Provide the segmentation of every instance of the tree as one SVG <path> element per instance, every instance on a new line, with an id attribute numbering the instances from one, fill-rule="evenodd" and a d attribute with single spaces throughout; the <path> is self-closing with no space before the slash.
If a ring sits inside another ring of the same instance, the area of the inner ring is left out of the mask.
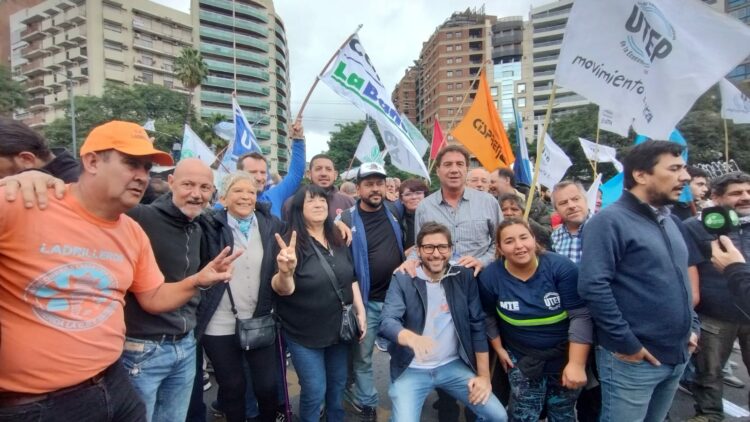
<path id="1" fill-rule="evenodd" d="M 6 116 L 10 117 L 14 111 L 19 108 L 23 108 L 27 102 L 27 97 L 23 85 L 13 79 L 11 73 L 7 67 L 0 65 L 0 92 L 3 92 L 0 96 L 0 116 Z"/>
<path id="2" fill-rule="evenodd" d="M 192 105 L 186 104 L 182 94 L 158 85 L 143 85 L 127 86 L 109 83 L 105 85 L 103 97 L 89 96 L 76 97 L 76 108 L 77 142 L 79 146 L 92 128 L 111 120 L 121 120 L 135 122 L 141 124 L 149 119 L 155 119 L 158 132 L 151 133 L 155 138 L 157 147 L 169 151 L 173 143 L 182 139 L 183 129 L 182 119 Z M 71 135 L 69 108 L 66 101 L 59 104 L 65 110 L 66 116 L 55 120 L 44 128 L 44 134 L 53 146 L 69 146 Z"/>
<path id="3" fill-rule="evenodd" d="M 174 69 L 177 77 L 189 92 L 187 99 L 187 114 L 185 118 L 185 124 L 189 123 L 191 119 L 190 113 L 191 111 L 190 105 L 196 88 L 200 86 L 202 82 L 208 76 L 208 66 L 203 60 L 201 53 L 193 47 L 183 48 L 180 54 L 176 59 Z"/>

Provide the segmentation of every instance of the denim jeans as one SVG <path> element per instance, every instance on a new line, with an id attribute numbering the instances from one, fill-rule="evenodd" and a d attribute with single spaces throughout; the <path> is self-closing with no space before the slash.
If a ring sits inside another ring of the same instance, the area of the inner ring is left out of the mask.
<path id="1" fill-rule="evenodd" d="M 562 386 L 560 375 L 544 375 L 536 379 L 529 379 L 517 366 L 508 370 L 511 395 L 508 411 L 511 420 L 515 422 L 537 422 L 546 405 L 547 414 L 546 421 L 551 422 L 564 422 L 576 420 L 575 409 L 575 403 L 580 393 L 580 389 L 571 390 Z M 509 351 L 513 364 L 517 363 L 516 357 Z"/>
<path id="2" fill-rule="evenodd" d="M 131 381 L 146 405 L 147 421 L 152 422 L 161 422 L 182 421 L 186 419 L 196 371 L 196 340 L 191 332 L 178 341 L 165 340 L 161 341 L 154 341 L 131 338 L 126 338 L 125 349 L 122 356 L 122 362 L 129 375 Z"/>
<path id="3" fill-rule="evenodd" d="M 723 420 L 723 405 L 722 401 L 723 389 L 723 379 L 722 370 L 732 351 L 734 340 L 739 338 L 742 356 L 746 366 L 750 365 L 750 324 L 739 324 L 713 318 L 705 315 L 701 315 L 701 335 L 699 339 L 698 352 L 695 356 L 695 367 L 696 371 L 693 385 L 696 413 L 717 420 Z"/>
<path id="4" fill-rule="evenodd" d="M 52 396 L 44 400 L 24 405 L 5 408 L 0 408 L 0 421 L 27 422 L 49 422 L 64 421 L 95 422 L 111 421 L 124 422 L 140 422 L 146 419 L 146 408 L 130 382 L 119 360 L 109 367 L 103 379 L 98 383 L 72 391 Z"/>
<path id="5" fill-rule="evenodd" d="M 507 420 L 507 414 L 501 403 L 493 394 L 485 405 L 473 405 L 469 403 L 468 398 L 469 394 L 468 385 L 469 380 L 477 375 L 459 359 L 453 361 L 433 369 L 425 369 L 407 368 L 391 385 L 388 393 L 392 403 L 392 422 L 419 422 L 424 401 L 432 390 L 439 388 L 471 409 L 479 421 L 503 422 Z"/>
<path id="6" fill-rule="evenodd" d="M 671 365 L 663 363 L 659 366 L 654 366 L 646 361 L 634 363 L 622 361 L 611 352 L 598 345 L 596 352 L 597 363 L 602 391 L 602 404 L 601 421 L 629 421 L 663 422 L 671 406 L 680 379 L 684 371 L 686 363 Z"/>
<path id="7" fill-rule="evenodd" d="M 291 354 L 291 358 L 301 386 L 299 416 L 300 422 L 319 422 L 321 405 L 325 402 L 328 422 L 340 422 L 344 420 L 344 410 L 342 404 L 342 399 L 347 377 L 347 360 L 351 346 L 347 344 L 337 344 L 322 348 L 307 348 L 286 337 L 287 346 Z"/>
<path id="8" fill-rule="evenodd" d="M 378 407 L 378 395 L 374 379 L 374 372 L 372 366 L 372 357 L 381 319 L 381 312 L 384 304 L 383 302 L 369 301 L 366 306 L 367 330 L 364 340 L 360 343 L 355 343 L 352 347 L 352 363 L 354 379 L 354 383 L 353 390 L 346 395 L 356 404 L 360 406 Z"/>

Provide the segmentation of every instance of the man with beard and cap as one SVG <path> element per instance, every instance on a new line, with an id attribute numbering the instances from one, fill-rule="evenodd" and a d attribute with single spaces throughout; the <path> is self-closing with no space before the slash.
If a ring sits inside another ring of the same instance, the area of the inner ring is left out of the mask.
<path id="1" fill-rule="evenodd" d="M 714 236 L 706 232 L 701 221 L 695 216 L 685 222 L 690 234 L 688 242 L 694 242 L 700 253 L 694 264 L 697 271 L 691 272 L 699 289 L 699 298 L 696 310 L 701 320 L 701 333 L 698 345 L 700 352 L 695 357 L 695 377 L 692 383 L 692 391 L 696 404 L 696 416 L 690 421 L 720 421 L 724 418 L 722 401 L 724 380 L 722 374 L 722 369 L 730 356 L 734 342 L 738 339 L 744 362 L 750 361 L 750 307 L 747 303 L 737 299 L 731 290 L 727 277 L 719 272 L 711 262 L 712 255 L 711 242 L 715 240 Z M 750 256 L 750 175 L 742 172 L 732 172 L 713 179 L 711 183 L 711 199 L 715 205 L 734 210 L 740 218 L 740 228 L 735 230 L 726 235 L 746 259 Z"/>
<path id="2" fill-rule="evenodd" d="M 395 207 L 390 203 L 385 201 L 386 189 L 386 171 L 380 163 L 362 163 L 357 174 L 357 191 L 359 199 L 356 204 L 342 213 L 340 218 L 352 231 L 352 251 L 356 277 L 359 282 L 366 311 L 367 329 L 364 341 L 353 345 L 352 356 L 354 383 L 354 388 L 346 393 L 347 399 L 360 414 L 362 421 L 377 421 L 376 412 L 378 397 L 372 364 L 372 356 L 379 325 L 381 320 L 380 316 L 393 271 L 403 262 L 404 257 L 402 232 Z"/>
<path id="3" fill-rule="evenodd" d="M 47 175 L 26 173 L 2 179 L 5 198 L 13 202 L 0 201 L 0 232 L 0 322 L 5 336 L 14 340 L 0 343 L 0 415 L 13 419 L 102 421 L 111 420 L 151 420 L 120 361 L 125 341 L 124 305 L 126 300 L 152 315 L 168 313 L 180 308 L 195 297 L 200 287 L 208 287 L 231 276 L 231 263 L 240 253 L 228 257 L 229 247 L 200 271 L 166 273 L 167 281 L 155 259 L 152 244 L 140 226 L 124 213 L 137 206 L 146 188 L 151 162 L 172 165 L 171 157 L 153 147 L 144 129 L 137 124 L 115 121 L 94 128 L 80 149 L 82 172 L 78 182 L 68 185 L 53 198 L 46 198 L 46 212 L 38 208 L 26 209 L 29 197 L 22 203 L 13 201 L 13 191 L 36 177 L 52 178 Z M 159 339 L 165 342 L 176 338 L 164 335 Z"/>
<path id="4" fill-rule="evenodd" d="M 683 147 L 675 143 L 664 141 L 648 141 L 634 147 L 624 160 L 624 190 L 620 199 L 593 216 L 586 224 L 579 275 L 579 292 L 595 322 L 598 344 L 596 356 L 602 392 L 601 420 L 645 421 L 663 421 L 669 410 L 680 379 L 690 355 L 697 345 L 698 319 L 692 309 L 690 284 L 688 280 L 688 249 L 684 241 L 679 219 L 670 215 L 668 205 L 676 202 L 689 178 L 682 155 Z"/>
<path id="5" fill-rule="evenodd" d="M 325 154 L 316 154 L 310 161 L 309 167 L 307 175 L 312 184 L 323 188 L 328 192 L 329 208 L 329 216 L 334 219 L 345 210 L 353 206 L 355 202 L 354 199 L 338 191 L 334 183 L 338 175 L 331 157 Z M 288 220 L 288 214 L 291 207 L 291 197 L 284 203 L 283 212 L 284 220 Z"/>

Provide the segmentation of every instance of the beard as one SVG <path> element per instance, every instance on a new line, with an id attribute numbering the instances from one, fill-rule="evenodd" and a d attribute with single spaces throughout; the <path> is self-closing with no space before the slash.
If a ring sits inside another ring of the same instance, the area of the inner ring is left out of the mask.
<path id="1" fill-rule="evenodd" d="M 651 205 L 657 207 L 671 205 L 679 202 L 679 196 L 674 199 L 670 196 L 671 192 L 668 193 L 654 189 L 649 189 L 646 191 L 650 206 Z"/>
<path id="2" fill-rule="evenodd" d="M 361 201 L 373 208 L 378 208 L 382 205 L 383 199 L 382 195 L 381 197 L 380 195 L 380 199 L 376 201 L 371 199 L 369 198 L 371 197 L 365 197 L 361 198 Z"/>

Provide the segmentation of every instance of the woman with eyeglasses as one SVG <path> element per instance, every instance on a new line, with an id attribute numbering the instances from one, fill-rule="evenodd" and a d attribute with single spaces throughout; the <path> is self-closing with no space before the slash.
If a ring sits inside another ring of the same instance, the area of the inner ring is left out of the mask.
<path id="1" fill-rule="evenodd" d="M 399 197 L 402 208 L 401 218 L 402 230 L 404 234 L 404 250 L 407 257 L 411 253 L 411 249 L 415 243 L 415 229 L 414 218 L 416 210 L 419 204 L 429 193 L 427 185 L 420 179 L 409 179 L 401 183 L 399 190 Z"/>
<path id="2" fill-rule="evenodd" d="M 538 245 L 528 224 L 522 219 L 508 218 L 499 225 L 496 232 L 496 255 L 498 259 L 479 274 L 480 297 L 487 314 L 487 333 L 493 347 L 509 376 L 511 391 L 508 413 L 510 421 L 526 422 L 537 421 L 546 404 L 548 421 L 575 421 L 575 403 L 582 387 L 587 383 L 585 366 L 593 335 L 593 327 L 589 313 L 577 292 L 578 268 L 567 258 L 544 250 Z"/>

